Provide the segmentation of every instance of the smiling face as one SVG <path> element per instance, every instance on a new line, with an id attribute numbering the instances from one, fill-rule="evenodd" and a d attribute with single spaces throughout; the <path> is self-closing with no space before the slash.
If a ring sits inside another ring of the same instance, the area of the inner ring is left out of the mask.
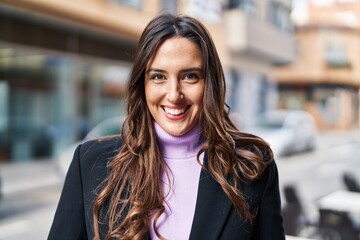
<path id="1" fill-rule="evenodd" d="M 199 48 L 196 44 L 185 38 L 179 37 L 175 37 L 166 40 L 161 44 L 146 66 L 145 81 L 145 93 L 147 106 L 152 116 L 162 129 L 174 136 L 180 136 L 186 133 L 190 130 L 198 123 L 202 108 L 202 104 L 205 85 L 202 63 L 201 52 Z"/>

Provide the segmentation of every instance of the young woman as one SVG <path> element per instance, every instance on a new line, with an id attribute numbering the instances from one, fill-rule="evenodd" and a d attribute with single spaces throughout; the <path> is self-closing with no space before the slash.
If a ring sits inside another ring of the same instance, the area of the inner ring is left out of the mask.
<path id="1" fill-rule="evenodd" d="M 169 239 L 173 240 L 192 239 L 198 240 L 233 239 L 285 239 L 281 215 L 277 169 L 269 145 L 258 137 L 240 132 L 231 121 L 226 111 L 224 74 L 217 52 L 209 34 L 201 23 L 193 18 L 185 16 L 175 16 L 165 14 L 157 17 L 150 22 L 142 34 L 134 60 L 128 87 L 127 104 L 128 115 L 123 125 L 121 136 L 91 141 L 78 146 L 68 173 L 53 224 L 48 239 Z"/>

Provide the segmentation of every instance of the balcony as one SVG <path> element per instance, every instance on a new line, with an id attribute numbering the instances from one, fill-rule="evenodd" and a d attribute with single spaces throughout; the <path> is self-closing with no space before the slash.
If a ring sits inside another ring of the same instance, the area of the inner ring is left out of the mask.
<path id="1" fill-rule="evenodd" d="M 271 64 L 280 64 L 287 63 L 293 60 L 295 56 L 295 40 L 293 34 L 289 32 L 285 32 L 268 22 L 267 22 L 259 17 L 249 15 L 239 9 L 234 9 L 225 12 L 226 40 L 232 56 L 245 56 L 261 60 Z"/>

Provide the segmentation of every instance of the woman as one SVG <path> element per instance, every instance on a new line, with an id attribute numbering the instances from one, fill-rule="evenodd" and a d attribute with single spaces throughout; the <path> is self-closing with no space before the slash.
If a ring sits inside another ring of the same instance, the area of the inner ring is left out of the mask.
<path id="1" fill-rule="evenodd" d="M 62 194 L 50 233 L 49 239 L 203 239 L 285 239 L 280 211 L 280 202 L 277 170 L 268 144 L 258 137 L 239 132 L 229 118 L 225 110 L 225 82 L 222 67 L 214 45 L 208 33 L 202 24 L 192 17 L 167 15 L 158 16 L 149 23 L 142 34 L 134 60 L 128 87 L 127 106 L 128 115 L 123 125 L 121 137 L 114 137 L 88 142 L 78 146 L 66 178 Z"/>

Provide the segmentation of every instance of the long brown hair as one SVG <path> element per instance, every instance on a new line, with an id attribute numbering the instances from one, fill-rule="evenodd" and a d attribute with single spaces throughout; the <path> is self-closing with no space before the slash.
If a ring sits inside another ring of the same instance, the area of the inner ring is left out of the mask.
<path id="1" fill-rule="evenodd" d="M 239 183 L 256 179 L 264 170 L 266 166 L 272 159 L 272 153 L 268 145 L 261 139 L 255 136 L 240 132 L 231 121 L 226 111 L 225 94 L 225 79 L 222 67 L 215 47 L 210 35 L 202 24 L 195 19 L 187 16 L 176 16 L 168 14 L 163 14 L 153 19 L 144 30 L 140 39 L 133 63 L 133 67 L 128 84 L 127 107 L 128 115 L 123 124 L 122 133 L 123 145 L 116 157 L 109 164 L 110 174 L 104 182 L 101 190 L 94 203 L 94 227 L 95 239 L 100 239 L 99 224 L 108 224 L 109 230 L 106 234 L 106 239 L 144 239 L 148 236 L 150 227 L 150 215 L 155 214 L 154 228 L 157 235 L 162 238 L 156 227 L 157 220 L 164 210 L 164 196 L 160 177 L 162 172 L 167 173 L 166 165 L 163 160 L 155 136 L 151 115 L 146 104 L 144 87 L 145 71 L 148 62 L 160 45 L 167 39 L 174 37 L 184 37 L 198 45 L 202 53 L 202 60 L 205 77 L 205 87 L 203 101 L 203 110 L 200 117 L 200 123 L 205 142 L 198 155 L 198 161 L 201 153 L 208 151 L 207 167 L 203 166 L 221 186 L 240 215 L 248 221 L 252 221 L 253 216 L 242 193 L 238 187 Z M 265 155 L 268 161 L 264 161 Z"/>

